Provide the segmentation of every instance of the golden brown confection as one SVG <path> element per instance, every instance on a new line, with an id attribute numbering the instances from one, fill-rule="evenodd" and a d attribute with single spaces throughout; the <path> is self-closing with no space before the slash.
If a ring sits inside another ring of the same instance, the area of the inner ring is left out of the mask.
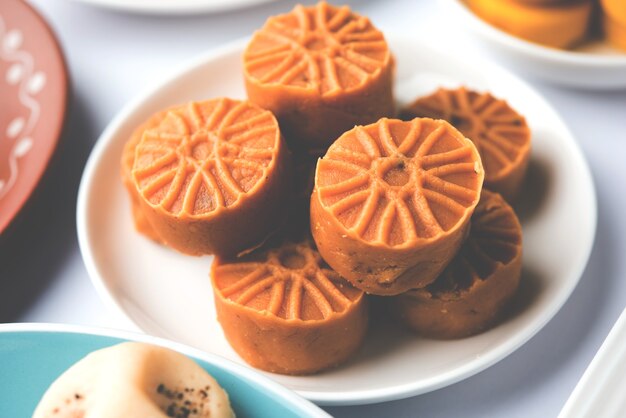
<path id="1" fill-rule="evenodd" d="M 519 3 L 532 4 L 532 5 L 543 6 L 551 6 L 556 5 L 571 4 L 581 0 L 514 0 Z"/>
<path id="2" fill-rule="evenodd" d="M 605 15 L 604 20 L 604 30 L 606 38 L 609 43 L 616 48 L 626 51 L 626 25 L 622 25 Z"/>
<path id="3" fill-rule="evenodd" d="M 626 27 L 626 1 L 622 0 L 600 0 L 601 6 L 607 17 L 611 19 L 611 21 L 625 29 Z"/>
<path id="4" fill-rule="evenodd" d="M 487 22 L 515 36 L 537 43 L 556 48 L 568 48 L 573 46 L 584 38 L 587 33 L 594 2 L 590 0 L 582 0 L 551 5 L 529 4 L 516 0 L 467 0 L 467 4 L 474 13 Z"/>
<path id="5" fill-rule="evenodd" d="M 255 252 L 243 258 L 229 261 L 217 258 L 214 262 L 211 273 L 218 319 L 231 346 L 247 362 L 254 367 L 272 372 L 286 374 L 309 374 L 335 366 L 349 358 L 359 347 L 366 333 L 368 310 L 363 292 L 353 287 L 325 264 L 311 241 L 306 239 L 297 243 L 287 242 L 276 247 Z"/>
<path id="6" fill-rule="evenodd" d="M 318 161 L 315 180 L 315 187 L 311 200 L 311 227 L 315 241 L 322 256 L 331 267 L 357 287 L 369 293 L 381 295 L 395 295 L 411 289 L 425 286 L 434 280 L 456 253 L 466 235 L 471 215 L 479 199 L 484 173 L 476 147 L 447 121 L 418 118 L 407 122 L 383 118 L 375 124 L 355 127 L 336 140 L 323 158 Z"/>
<path id="7" fill-rule="evenodd" d="M 263 108 L 271 110 L 279 120 L 283 133 L 294 151 L 322 155 L 326 149 L 339 135 L 356 125 L 371 123 L 394 112 L 392 92 L 393 65 L 391 55 L 384 37 L 370 22 L 367 18 L 352 12 L 347 6 L 337 7 L 321 2 L 316 5 L 307 7 L 298 4 L 290 13 L 270 17 L 262 28 L 254 34 L 244 53 L 244 72 L 246 88 L 249 99 Z"/>
<path id="8" fill-rule="evenodd" d="M 508 105 L 506 101 L 497 98 L 488 93 L 481 93 L 461 87 L 457 89 L 439 89 L 432 94 L 418 99 L 401 111 L 401 118 L 408 120 L 417 117 L 428 117 L 436 119 L 445 119 L 458 129 L 475 144 L 479 151 L 485 171 L 485 181 L 484 186 L 503 195 L 509 201 L 513 200 L 520 190 L 526 171 L 530 155 L 531 141 L 531 133 L 525 118 Z"/>
<path id="9" fill-rule="evenodd" d="M 290 177 L 288 171 L 288 153 L 280 134 L 277 121 L 271 113 L 249 102 L 222 98 L 199 102 L 194 102 L 171 109 L 161 115 L 159 123 L 153 128 L 144 130 L 141 139 L 135 148 L 135 156 L 131 176 L 133 192 L 136 191 L 142 212 L 160 239 L 176 250 L 192 255 L 211 254 L 230 256 L 257 246 L 279 226 L 286 209 L 282 201 L 290 190 Z"/>
<path id="10" fill-rule="evenodd" d="M 425 288 L 409 291 L 388 301 L 389 305 L 409 327 L 422 335 L 435 338 L 461 338 L 481 332 L 491 326 L 518 288 L 521 272 L 522 248 L 522 233 L 520 224 L 513 210 L 500 195 L 483 190 L 481 199 L 472 218 L 470 234 L 459 253 L 436 281 Z"/>

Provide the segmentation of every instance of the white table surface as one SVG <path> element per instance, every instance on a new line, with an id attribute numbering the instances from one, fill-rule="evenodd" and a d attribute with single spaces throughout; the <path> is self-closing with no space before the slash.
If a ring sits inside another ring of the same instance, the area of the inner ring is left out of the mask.
<path id="1" fill-rule="evenodd" d="M 71 105 L 67 128 L 56 161 L 13 236 L 0 249 L 0 322 L 55 322 L 127 328 L 129 323 L 107 310 L 89 281 L 78 250 L 75 226 L 75 204 L 78 182 L 89 151 L 108 122 L 128 100 L 173 70 L 182 62 L 208 49 L 250 34 L 269 15 L 288 10 L 293 2 L 279 1 L 236 12 L 188 17 L 160 17 L 123 14 L 94 8 L 70 0 L 34 0 L 34 4 L 51 22 L 63 44 L 72 78 Z M 529 79 L 532 84 L 557 108 L 574 133 L 589 161 L 597 188 L 599 212 L 598 231 L 594 250 L 583 278 L 564 308 L 541 332 L 511 356 L 472 378 L 428 394 L 398 401 L 366 406 L 326 408 L 336 417 L 458 417 L 551 417 L 557 414 L 626 303 L 626 92 L 591 92 L 570 90 Z M 432 0 L 349 0 L 349 5 L 369 17 L 384 31 L 410 31 L 450 48 L 487 54 L 476 40 L 448 22 L 446 8 Z"/>

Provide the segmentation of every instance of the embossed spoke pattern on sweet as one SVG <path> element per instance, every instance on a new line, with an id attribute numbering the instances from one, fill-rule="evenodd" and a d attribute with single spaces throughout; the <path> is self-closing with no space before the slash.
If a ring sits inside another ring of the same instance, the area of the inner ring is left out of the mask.
<path id="1" fill-rule="evenodd" d="M 193 102 L 185 108 L 171 109 L 158 128 L 147 130 L 137 148 L 137 157 L 133 171 L 140 192 L 150 203 L 174 214 L 186 214 L 192 216 L 200 216 L 231 206 L 252 189 L 263 177 L 273 158 L 277 145 L 277 126 L 270 112 L 262 110 L 246 102 L 220 99 L 207 108 Z"/>
<path id="2" fill-rule="evenodd" d="M 331 171 L 340 174 L 329 179 L 325 179 L 318 183 L 318 192 L 321 200 L 330 211 L 347 229 L 365 240 L 390 245 L 412 244 L 420 239 L 433 237 L 452 228 L 476 198 L 476 189 L 458 179 L 466 173 L 476 173 L 479 169 L 473 159 L 471 145 L 451 138 L 445 125 L 426 123 L 418 118 L 408 123 L 383 119 L 376 125 L 354 128 L 354 141 L 338 140 L 320 162 L 320 172 Z M 441 211 L 450 212 L 448 217 L 440 216 Z M 398 124 L 410 125 L 409 130 Z"/>
<path id="3" fill-rule="evenodd" d="M 369 78 L 380 71 L 388 58 L 388 49 L 382 33 L 375 29 L 367 18 L 353 14 L 347 6 L 337 8 L 322 2 L 308 8 L 301 5 L 296 6 L 293 13 L 271 17 L 252 42 L 258 44 L 247 53 L 245 63 L 247 72 L 263 83 L 273 83 L 315 90 L 323 95 L 356 88 L 366 83 Z"/>
<path id="4" fill-rule="evenodd" d="M 479 93 L 463 88 L 452 90 L 440 89 L 432 95 L 420 99 L 408 108 L 409 116 L 423 116 L 444 119 L 448 121 L 472 140 L 478 148 L 483 160 L 487 178 L 496 178 L 523 158 L 528 149 L 529 141 L 529 132 L 525 119 L 509 106 L 504 100 L 500 100 L 488 93 Z"/>
<path id="5" fill-rule="evenodd" d="M 31 135 L 39 119 L 40 113 L 40 105 L 35 96 L 45 88 L 46 82 L 46 74 L 41 71 L 35 71 L 35 64 L 33 55 L 28 51 L 21 49 L 23 42 L 23 33 L 17 29 L 8 30 L 4 19 L 0 15 L 0 62 L 6 62 L 9 66 L 6 73 L 2 75 L 2 80 L 11 86 L 18 85 L 17 91 L 19 102 L 28 112 L 28 117 L 18 117 L 10 121 L 7 127 L 2 127 L 7 140 L 11 141 L 12 145 L 11 149 L 7 156 L 8 160 L 9 174 L 8 178 L 0 178 L 0 200 L 6 195 L 15 183 L 19 174 L 18 160 L 30 152 L 34 144 Z"/>
<path id="6" fill-rule="evenodd" d="M 269 313 L 282 319 L 297 320 L 318 320 L 325 319 L 338 312 L 342 312 L 350 306 L 353 298 L 361 293 L 347 286 L 339 286 L 338 282 L 342 280 L 338 274 L 326 266 L 319 254 L 307 242 L 298 244 L 288 244 L 276 249 L 269 250 L 261 262 L 239 262 L 231 264 L 223 264 L 217 267 L 215 273 L 215 277 L 234 277 L 221 291 L 222 295 L 238 304 Z M 353 292 L 346 292 L 350 288 Z"/>
<path id="7" fill-rule="evenodd" d="M 485 191 L 482 198 L 472 218 L 471 231 L 467 240 L 455 258 L 438 279 L 426 288 L 433 295 L 443 293 L 463 291 L 479 280 L 485 280 L 491 277 L 497 269 L 507 265 L 520 254 L 522 243 L 521 229 L 513 211 L 509 206 L 504 204 L 497 195 Z"/>

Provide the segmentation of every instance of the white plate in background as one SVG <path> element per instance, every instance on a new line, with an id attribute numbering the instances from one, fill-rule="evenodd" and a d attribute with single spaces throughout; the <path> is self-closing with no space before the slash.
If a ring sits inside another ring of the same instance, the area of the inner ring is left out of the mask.
<path id="1" fill-rule="evenodd" d="M 461 24 L 480 36 L 490 51 L 507 61 L 511 67 L 558 84 L 585 89 L 605 89 L 626 88 L 626 52 L 621 52 L 600 41 L 585 45 L 577 50 L 564 50 L 544 46 L 513 36 L 486 22 L 472 12 L 467 6 L 465 0 L 442 0 L 448 7 L 451 16 Z"/>
<path id="2" fill-rule="evenodd" d="M 516 313 L 488 332 L 469 338 L 452 341 L 438 341 L 418 338 L 393 325 L 372 318 L 373 326 L 362 348 L 351 361 L 335 369 L 311 376 L 285 376 L 266 373 L 276 381 L 320 404 L 331 405 L 365 404 L 404 398 L 446 386 L 475 374 L 509 355 L 539 331 L 561 308 L 580 279 L 592 248 L 596 224 L 596 197 L 588 166 L 573 137 L 554 109 L 529 86 L 508 72 L 484 61 L 460 61 L 451 54 L 431 49 L 411 37 L 387 36 L 397 59 L 397 97 L 405 102 L 440 85 L 466 85 L 491 92 L 506 99 L 527 118 L 533 131 L 533 144 L 529 176 L 520 210 L 524 236 L 524 266 L 520 296 L 515 305 Z M 226 341 L 216 318 L 209 276 L 211 257 L 188 257 L 154 243 L 134 231 L 128 198 L 119 177 L 122 148 L 133 129 L 154 112 L 174 104 L 219 96 L 244 97 L 241 54 L 245 45 L 243 40 L 196 59 L 170 78 L 126 106 L 103 132 L 90 157 L 83 175 L 78 198 L 77 221 L 80 248 L 89 274 L 101 297 L 112 307 L 119 310 L 146 333 L 178 341 L 243 363 Z"/>
<path id="3" fill-rule="evenodd" d="M 120 11 L 147 14 L 170 15 L 183 15 L 201 13 L 214 13 L 240 9 L 269 2 L 274 0 L 74 0 L 88 4 Z"/>

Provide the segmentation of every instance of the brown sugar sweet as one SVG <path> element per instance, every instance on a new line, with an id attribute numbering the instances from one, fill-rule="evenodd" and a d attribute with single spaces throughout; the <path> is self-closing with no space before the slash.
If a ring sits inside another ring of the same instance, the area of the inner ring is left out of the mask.
<path id="1" fill-rule="evenodd" d="M 218 319 L 231 346 L 247 362 L 254 367 L 272 372 L 286 374 L 310 374 L 336 365 L 348 359 L 360 346 L 367 328 L 367 306 L 363 292 L 353 287 L 325 264 L 310 239 L 297 242 L 287 242 L 274 248 L 262 250 L 233 261 L 218 259 L 214 261 L 211 273 Z"/>
<path id="2" fill-rule="evenodd" d="M 626 25 L 622 25 L 608 16 L 604 16 L 604 31 L 607 41 L 614 47 L 626 51 Z"/>
<path id="3" fill-rule="evenodd" d="M 136 190 L 142 212 L 160 239 L 176 250 L 192 255 L 213 254 L 229 256 L 257 246 L 279 226 L 285 207 L 281 202 L 289 191 L 288 154 L 280 133 L 277 121 L 271 113 L 249 102 L 222 98 L 199 102 L 194 102 L 171 109 L 157 117 L 158 123 L 154 128 L 144 130 L 141 139 L 135 148 L 135 157 L 131 175 L 133 194 Z"/>
<path id="4" fill-rule="evenodd" d="M 514 0 L 519 3 L 534 4 L 532 5 L 545 6 L 563 4 L 571 3 L 575 1 L 580 1 L 578 0 Z"/>
<path id="5" fill-rule="evenodd" d="M 520 224 L 513 210 L 500 195 L 483 190 L 481 199 L 472 218 L 470 234 L 459 253 L 436 281 L 425 288 L 409 291 L 389 301 L 389 305 L 410 328 L 424 336 L 436 338 L 461 338 L 481 332 L 491 326 L 518 288 L 521 272 L 522 248 L 522 233 Z"/>
<path id="6" fill-rule="evenodd" d="M 434 280 L 456 253 L 466 235 L 471 215 L 479 199 L 484 173 L 476 146 L 446 121 L 421 118 L 406 122 L 384 118 L 374 124 L 356 127 L 336 140 L 323 158 L 318 161 L 314 189 L 311 199 L 311 229 L 320 253 L 330 266 L 357 287 L 369 293 L 381 295 L 395 295 L 411 289 L 425 286 Z"/>
<path id="7" fill-rule="evenodd" d="M 613 22 L 621 27 L 626 28 L 626 2 L 623 0 L 601 0 L 600 2 L 603 10 L 607 18 L 608 18 Z"/>
<path id="8" fill-rule="evenodd" d="M 337 7 L 321 2 L 316 5 L 307 7 L 298 4 L 290 13 L 270 17 L 262 28 L 254 34 L 244 53 L 244 74 L 247 93 L 250 100 L 275 114 L 289 145 L 296 152 L 307 152 L 317 156 L 322 155 L 330 144 L 341 134 L 356 125 L 371 123 L 394 112 L 392 92 L 393 67 L 391 54 L 383 34 L 374 27 L 367 18 L 352 12 L 347 6 Z"/>
<path id="9" fill-rule="evenodd" d="M 475 144 L 479 151 L 485 171 L 485 187 L 502 194 L 509 201 L 513 200 L 521 188 L 528 164 L 531 145 L 531 133 L 525 118 L 508 105 L 506 101 L 497 98 L 487 92 L 481 93 L 461 87 L 457 89 L 447 89 L 441 88 L 432 94 L 418 99 L 401 111 L 401 118 L 407 120 L 417 117 L 428 117 L 436 119 L 445 119 L 458 129 Z"/>

